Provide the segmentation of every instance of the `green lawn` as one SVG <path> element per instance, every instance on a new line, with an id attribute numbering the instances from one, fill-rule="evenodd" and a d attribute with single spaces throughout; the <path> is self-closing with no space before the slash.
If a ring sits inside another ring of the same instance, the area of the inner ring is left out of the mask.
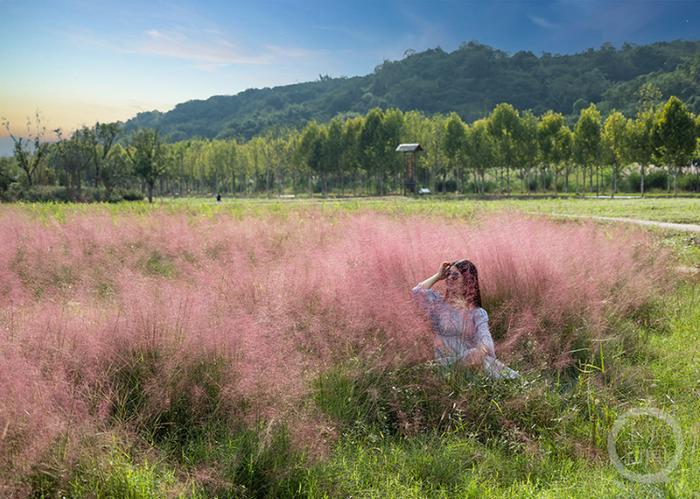
<path id="1" fill-rule="evenodd" d="M 377 211 L 400 215 L 407 214 L 422 214 L 451 217 L 469 217 L 487 212 L 507 210 L 514 210 L 530 213 L 609 216 L 614 217 L 625 217 L 667 222 L 700 224 L 700 198 L 639 198 L 635 199 L 549 198 L 520 200 L 512 199 L 483 200 L 475 199 L 452 200 L 435 198 L 421 199 L 397 197 L 382 198 L 298 199 L 294 200 L 266 199 L 226 199 L 221 203 L 216 203 L 213 199 L 203 198 L 157 199 L 151 206 L 146 202 L 103 204 L 23 203 L 0 206 L 0 212 L 3 208 L 15 206 L 41 217 L 51 216 L 61 218 L 70 213 L 87 213 L 94 212 L 150 214 L 155 210 L 186 213 L 199 216 L 210 216 L 223 213 L 239 216 L 256 216 L 262 214 L 275 214 L 284 215 L 292 211 L 319 210 L 326 213 L 342 212 Z"/>

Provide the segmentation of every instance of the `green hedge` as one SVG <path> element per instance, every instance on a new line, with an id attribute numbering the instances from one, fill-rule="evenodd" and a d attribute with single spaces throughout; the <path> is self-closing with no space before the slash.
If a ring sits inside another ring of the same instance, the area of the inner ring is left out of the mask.
<path id="1" fill-rule="evenodd" d="M 80 192 L 72 191 L 66 187 L 62 186 L 50 186 L 44 185 L 34 186 L 30 188 L 22 188 L 18 183 L 12 183 L 2 195 L 0 200 L 7 201 L 48 202 L 87 202 L 85 203 L 101 202 L 140 201 L 144 199 L 144 195 L 135 190 L 121 189 L 117 189 L 109 193 L 104 189 L 100 189 L 92 187 L 83 187 Z"/>

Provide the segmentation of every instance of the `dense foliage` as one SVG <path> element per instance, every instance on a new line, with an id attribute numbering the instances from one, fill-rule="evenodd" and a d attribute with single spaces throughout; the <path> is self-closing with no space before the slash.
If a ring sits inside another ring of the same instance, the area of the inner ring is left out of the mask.
<path id="1" fill-rule="evenodd" d="M 673 41 L 640 46 L 625 43 L 619 50 L 607 42 L 598 49 L 571 55 L 544 54 L 537 56 L 528 50 L 510 54 L 477 42 L 470 42 L 449 53 L 437 48 L 418 53 L 408 51 L 401 61 L 383 61 L 370 75 L 348 78 L 321 77 L 318 81 L 261 89 L 250 89 L 233 96 L 220 95 L 204 100 L 187 101 L 164 113 L 156 111 L 140 113 L 126 124 L 126 129 L 159 128 L 167 140 L 174 141 L 196 137 L 249 139 L 270 129 L 303 126 L 308 120 L 327 121 L 339 114 L 365 114 L 374 107 L 385 109 L 394 107 L 405 111 L 416 110 L 428 114 L 455 112 L 468 123 L 485 116 L 500 102 L 510 102 L 518 111 L 530 110 L 537 115 L 552 110 L 574 120 L 585 106 L 595 102 L 604 115 L 616 108 L 629 116 L 640 110 L 640 101 L 665 99 L 675 94 L 685 101 L 693 113 L 700 113 L 700 41 Z"/>
<path id="2" fill-rule="evenodd" d="M 50 199 L 53 192 L 56 200 L 117 200 L 133 197 L 135 189 L 149 196 L 223 193 L 228 195 L 373 194 L 410 193 L 425 186 L 434 192 L 486 193 L 539 192 L 643 192 L 653 189 L 699 191 L 700 123 L 681 100 L 673 96 L 662 106 L 646 103 L 643 111 L 629 119 L 616 110 L 604 118 L 594 103 L 582 109 L 572 128 L 563 115 L 550 110 L 540 117 L 528 111 L 521 113 L 509 103 L 498 104 L 487 117 L 468 125 L 456 114 L 427 116 L 415 111 L 371 109 L 365 116 L 337 117 L 326 123 L 310 122 L 300 130 L 291 129 L 256 137 L 244 143 L 231 139 L 196 139 L 165 143 L 157 129 L 144 128 L 125 135 L 116 124 L 85 127 L 68 139 L 49 145 L 36 136 L 34 152 L 23 142 L 17 142 L 14 161 L 0 161 L 0 196 L 9 199 Z M 409 156 L 395 151 L 400 142 L 419 142 L 425 151 L 418 153 L 412 179 L 407 176 Z M 84 182 L 91 186 L 94 192 L 84 190 Z"/>

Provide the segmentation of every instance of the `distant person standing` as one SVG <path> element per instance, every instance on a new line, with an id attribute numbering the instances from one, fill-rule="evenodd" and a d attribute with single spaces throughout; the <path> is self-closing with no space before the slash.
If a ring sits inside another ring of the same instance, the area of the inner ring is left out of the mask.
<path id="1" fill-rule="evenodd" d="M 216 200 L 217 202 L 221 202 L 221 200 L 222 198 L 220 193 L 217 193 Z"/>

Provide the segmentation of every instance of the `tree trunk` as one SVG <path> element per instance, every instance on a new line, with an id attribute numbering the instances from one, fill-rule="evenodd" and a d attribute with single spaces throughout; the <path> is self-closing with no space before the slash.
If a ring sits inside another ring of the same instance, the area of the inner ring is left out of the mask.
<path id="1" fill-rule="evenodd" d="M 152 203 L 153 198 L 154 182 L 149 182 L 151 181 L 147 182 L 148 192 L 148 199 L 149 203 Z"/>
<path id="2" fill-rule="evenodd" d="M 599 196 L 600 194 L 600 166 L 598 165 L 596 165 L 596 195 Z"/>
<path id="3" fill-rule="evenodd" d="M 642 199 L 644 197 L 644 193 L 645 171 L 645 166 L 643 163 L 641 166 L 641 182 L 640 187 L 641 195 Z"/>
<path id="4" fill-rule="evenodd" d="M 677 179 L 680 168 L 679 167 L 675 167 L 677 168 L 674 168 L 674 197 L 677 197 Z"/>
<path id="5" fill-rule="evenodd" d="M 546 173 L 548 165 L 546 165 L 546 164 L 542 166 L 541 171 L 541 179 L 542 193 L 546 193 L 547 188 L 546 183 Z"/>
<path id="6" fill-rule="evenodd" d="M 510 169 L 509 165 L 506 165 L 506 179 L 507 185 L 506 192 L 509 197 L 510 195 L 511 190 L 510 187 Z"/>

